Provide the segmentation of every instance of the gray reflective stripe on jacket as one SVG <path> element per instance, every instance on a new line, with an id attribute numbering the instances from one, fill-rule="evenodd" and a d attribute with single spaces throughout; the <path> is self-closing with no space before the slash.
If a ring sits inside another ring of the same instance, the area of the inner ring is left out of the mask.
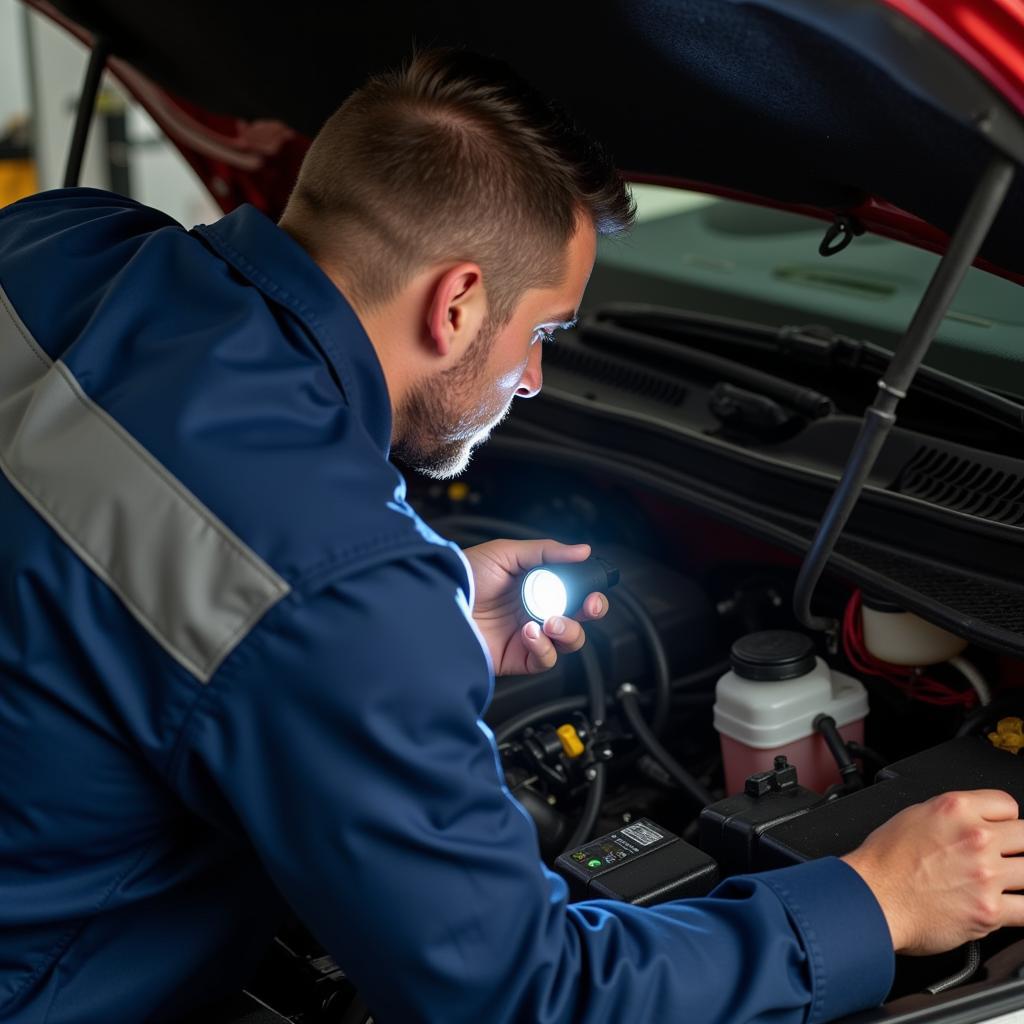
<path id="1" fill-rule="evenodd" d="M 9 481 L 75 552 L 116 593 L 137 620 L 189 673 L 205 683 L 266 611 L 289 592 L 289 585 L 108 415 L 86 396 L 65 363 L 52 361 L 33 338 L 0 287 L 0 468 Z"/>

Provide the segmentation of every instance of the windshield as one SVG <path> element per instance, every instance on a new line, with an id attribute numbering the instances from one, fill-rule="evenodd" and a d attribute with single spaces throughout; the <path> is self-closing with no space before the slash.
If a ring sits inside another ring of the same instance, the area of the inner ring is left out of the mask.
<path id="1" fill-rule="evenodd" d="M 590 309 L 615 301 L 647 302 L 774 325 L 824 324 L 835 331 L 893 348 L 906 328 L 940 257 L 915 247 L 869 234 L 857 237 L 844 251 L 824 259 L 817 252 L 828 223 L 817 219 L 692 192 L 637 184 L 633 189 L 638 208 L 638 224 L 629 237 L 602 241 L 586 304 Z M 1024 399 L 1024 290 L 1018 285 L 972 267 L 961 287 L 924 362 L 959 378 Z"/>

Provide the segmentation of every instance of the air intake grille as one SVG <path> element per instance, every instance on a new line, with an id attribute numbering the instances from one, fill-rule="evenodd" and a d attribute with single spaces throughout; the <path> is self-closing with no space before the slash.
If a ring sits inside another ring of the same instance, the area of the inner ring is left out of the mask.
<path id="1" fill-rule="evenodd" d="M 898 555 L 889 550 L 867 545 L 844 535 L 837 544 L 837 550 L 860 564 L 917 593 L 930 604 L 942 606 L 970 619 L 974 638 L 982 639 L 993 628 L 1006 631 L 1024 639 L 1024 587 L 986 577 L 974 576 L 932 563 L 928 564 Z M 1021 639 L 1014 644 L 1016 655 L 1024 653 Z"/>
<path id="2" fill-rule="evenodd" d="M 544 360 L 559 368 L 595 381 L 637 394 L 666 405 L 679 406 L 684 401 L 687 392 L 685 387 L 666 376 L 640 369 L 620 360 L 594 354 L 566 344 L 559 344 L 545 349 Z"/>
<path id="3" fill-rule="evenodd" d="M 919 450 L 902 471 L 896 484 L 896 491 L 948 508 L 1001 524 L 1019 526 L 1024 524 L 1024 477 L 934 448 L 927 447 Z"/>

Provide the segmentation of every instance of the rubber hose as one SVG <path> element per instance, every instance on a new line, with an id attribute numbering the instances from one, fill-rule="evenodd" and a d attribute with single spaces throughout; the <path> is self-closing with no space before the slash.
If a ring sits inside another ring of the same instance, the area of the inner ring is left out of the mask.
<path id="1" fill-rule="evenodd" d="M 860 759 L 866 762 L 871 762 L 873 770 L 869 773 L 872 777 L 885 768 L 888 762 L 879 752 L 856 741 L 848 741 L 847 748 L 852 756 Z"/>
<path id="2" fill-rule="evenodd" d="M 672 692 L 678 696 L 685 694 L 691 691 L 698 691 L 709 682 L 714 682 L 732 667 L 729 659 L 725 659 L 674 680 L 671 685 Z M 713 689 L 709 696 L 714 697 Z"/>
<path id="3" fill-rule="evenodd" d="M 567 852 L 583 844 L 591 837 L 598 818 L 605 791 L 606 777 L 606 768 L 604 764 L 598 763 L 593 766 L 593 777 L 590 782 L 581 817 L 563 852 Z"/>
<path id="4" fill-rule="evenodd" d="M 507 742 L 515 735 L 538 722 L 548 719 L 555 719 L 586 707 L 589 701 L 588 697 L 580 695 L 563 698 L 530 708 L 500 724 L 495 730 L 495 739 L 499 745 Z"/>
<path id="5" fill-rule="evenodd" d="M 1019 691 L 1011 691 L 995 696 L 989 704 L 981 705 L 966 715 L 955 735 L 959 738 L 974 734 L 990 724 L 994 724 L 1000 718 L 1024 710 L 1024 695 Z"/>
<path id="6" fill-rule="evenodd" d="M 847 746 L 840 733 L 833 717 L 823 713 L 816 716 L 811 725 L 823 738 L 836 763 L 839 772 L 847 789 L 858 789 L 863 788 L 864 782 Z"/>
<path id="7" fill-rule="evenodd" d="M 672 690 L 671 675 L 666 651 L 652 617 L 640 601 L 627 589 L 620 585 L 616 597 L 635 619 L 646 641 L 651 656 L 654 681 L 654 708 L 651 718 L 651 728 L 655 735 L 660 737 L 664 732 L 668 719 Z"/>
<path id="8" fill-rule="evenodd" d="M 653 733 L 644 718 L 640 708 L 637 688 L 630 683 L 626 683 L 617 690 L 617 696 L 631 728 L 641 744 L 662 766 L 672 777 L 675 782 L 702 808 L 714 802 L 714 796 L 668 752 Z"/>

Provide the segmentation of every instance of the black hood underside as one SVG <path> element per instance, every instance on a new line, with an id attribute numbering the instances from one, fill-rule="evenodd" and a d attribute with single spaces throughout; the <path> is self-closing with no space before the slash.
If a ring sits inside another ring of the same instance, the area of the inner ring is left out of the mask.
<path id="1" fill-rule="evenodd" d="M 931 38 L 876 0 L 600 0 L 584 5 L 527 1 L 501 9 L 476 3 L 321 4 L 304 0 L 274 5 L 186 0 L 57 0 L 56 6 L 77 23 L 110 39 L 114 51 L 166 89 L 218 115 L 277 119 L 310 136 L 368 74 L 399 64 L 417 47 L 455 44 L 499 56 L 568 109 L 578 122 L 608 146 L 629 176 L 693 181 L 781 201 L 837 211 L 850 210 L 870 196 L 882 199 L 950 233 L 993 149 L 977 126 L 994 104 L 1017 133 L 1020 123 L 970 70 Z M 1017 230 L 1024 221 L 1024 181 L 1019 178 L 981 254 L 1007 271 L 1024 274 L 1024 253 Z"/>

